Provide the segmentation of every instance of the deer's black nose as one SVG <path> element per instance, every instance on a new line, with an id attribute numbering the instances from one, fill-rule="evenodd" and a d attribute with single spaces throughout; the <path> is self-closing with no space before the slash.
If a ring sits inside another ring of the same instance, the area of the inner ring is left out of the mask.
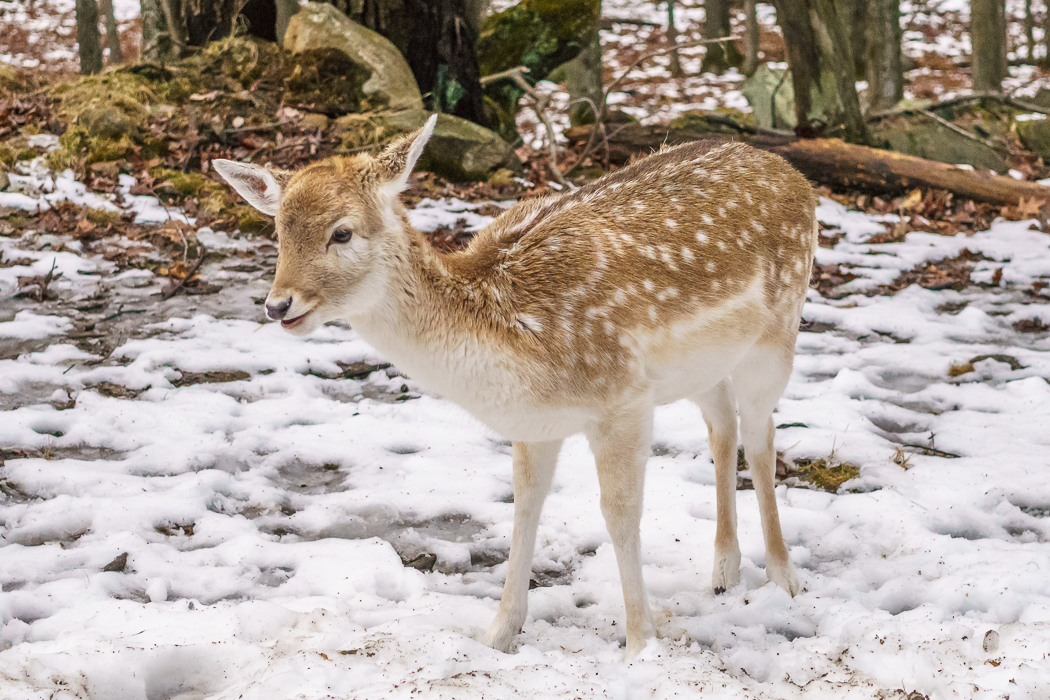
<path id="1" fill-rule="evenodd" d="M 275 321 L 283 319 L 286 315 L 292 304 L 292 296 L 275 303 L 266 302 L 265 306 L 268 317 Z"/>

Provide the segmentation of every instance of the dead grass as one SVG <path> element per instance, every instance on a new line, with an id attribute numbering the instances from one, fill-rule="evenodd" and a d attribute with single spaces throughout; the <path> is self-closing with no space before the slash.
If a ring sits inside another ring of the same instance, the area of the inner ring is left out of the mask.
<path id="1" fill-rule="evenodd" d="M 797 460 L 795 464 L 800 478 L 820 489 L 833 493 L 837 493 L 842 484 L 859 476 L 860 472 L 859 466 L 846 462 L 837 462 L 834 458 L 834 450 L 828 458 L 821 458 L 814 460 Z"/>

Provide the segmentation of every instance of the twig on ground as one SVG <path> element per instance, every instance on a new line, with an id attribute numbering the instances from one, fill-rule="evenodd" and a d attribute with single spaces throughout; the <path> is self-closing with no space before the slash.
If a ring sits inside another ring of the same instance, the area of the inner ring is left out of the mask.
<path id="1" fill-rule="evenodd" d="M 224 134 L 242 133 L 246 132 L 271 130 L 280 126 L 280 122 L 276 122 L 274 123 L 262 124 L 258 125 L 241 127 L 224 130 Z"/>
<path id="2" fill-rule="evenodd" d="M 125 314 L 135 314 L 147 312 L 147 309 L 129 309 L 125 310 L 121 306 L 118 311 L 96 322 L 97 323 L 103 323 L 114 319 Z"/>
<path id="3" fill-rule="evenodd" d="M 175 295 L 193 276 L 202 264 L 205 257 L 206 257 L 207 251 L 204 245 L 198 242 L 199 248 L 199 257 L 192 267 L 186 271 L 186 275 L 176 284 L 169 290 L 161 292 L 161 300 L 164 301 L 169 299 Z"/>
<path id="4" fill-rule="evenodd" d="M 962 456 L 960 455 L 948 452 L 929 446 L 903 443 L 902 446 L 922 450 L 928 453 L 932 453 L 934 455 L 949 458 L 959 458 Z"/>
<path id="5" fill-rule="evenodd" d="M 56 277 L 54 273 L 58 259 L 54 257 L 52 266 L 48 273 L 44 277 L 40 284 L 39 290 L 38 301 L 41 302 L 45 301 L 48 286 Z M 58 276 L 62 276 L 60 272 Z"/>

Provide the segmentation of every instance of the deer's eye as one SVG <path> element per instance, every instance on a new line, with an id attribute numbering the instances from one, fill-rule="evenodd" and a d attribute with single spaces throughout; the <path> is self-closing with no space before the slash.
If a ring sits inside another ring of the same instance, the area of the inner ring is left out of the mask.
<path id="1" fill-rule="evenodd" d="M 331 237 L 331 242 L 341 244 L 349 242 L 352 236 L 352 230 L 345 228 L 341 228 L 334 232 Z"/>

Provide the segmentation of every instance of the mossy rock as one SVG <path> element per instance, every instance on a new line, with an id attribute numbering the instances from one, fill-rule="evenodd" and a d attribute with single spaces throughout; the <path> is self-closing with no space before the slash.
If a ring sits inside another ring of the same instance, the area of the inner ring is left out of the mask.
<path id="1" fill-rule="evenodd" d="M 38 74 L 33 71 L 20 70 L 4 65 L 0 65 L 0 94 L 15 94 L 31 92 L 39 88 L 39 83 Z"/>
<path id="2" fill-rule="evenodd" d="M 461 118 L 446 114 L 440 114 L 433 133 L 418 163 L 419 169 L 433 172 L 453 181 L 485 181 L 502 168 L 521 175 L 523 168 L 512 147 L 495 132 Z M 348 149 L 358 149 L 373 145 L 379 146 L 400 134 L 410 132 L 422 127 L 429 115 L 425 110 L 402 110 L 404 111 L 347 116 L 335 121 L 334 128 L 341 136 L 344 147 Z"/>
<path id="3" fill-rule="evenodd" d="M 288 61 L 291 68 L 284 82 L 292 100 L 300 104 L 311 104 L 316 111 L 331 114 L 341 114 L 358 111 L 365 96 L 364 87 L 372 74 L 371 69 L 354 61 L 342 51 L 331 48 L 309 49 Z"/>
<path id="4" fill-rule="evenodd" d="M 56 113 L 59 119 L 68 125 L 81 126 L 89 136 L 104 138 L 117 138 L 136 134 L 145 128 L 148 116 L 147 105 L 157 98 L 147 81 L 141 77 L 122 70 L 112 70 L 98 75 L 88 76 L 56 86 L 50 93 L 58 102 Z"/>
<path id="5" fill-rule="evenodd" d="M 1045 159 L 1050 159 L 1050 119 L 1045 118 L 1016 121 L 1016 129 L 1018 137 L 1026 148 L 1034 154 Z"/>
<path id="6" fill-rule="evenodd" d="M 534 83 L 547 77 L 556 67 L 573 59 L 588 46 L 600 16 L 600 0 L 522 0 L 516 4 L 486 18 L 476 47 L 481 76 L 494 74 L 522 65 L 530 69 L 526 79 Z M 523 90 L 508 79 L 489 84 L 485 91 L 485 109 L 490 123 L 496 125 L 501 136 L 510 141 L 518 140 L 514 119 Z"/>
<path id="7" fill-rule="evenodd" d="M 989 169 L 1001 174 L 1008 170 L 1008 165 L 1002 153 L 980 142 L 962 135 L 923 116 L 883 119 L 871 126 L 870 131 L 873 142 L 902 153 L 949 164 L 967 164 L 979 168 Z"/>
<path id="8" fill-rule="evenodd" d="M 423 109 L 423 101 L 410 67 L 398 49 L 386 38 L 354 22 L 332 5 L 324 3 L 307 2 L 290 20 L 284 39 L 284 48 L 297 55 L 312 50 L 326 49 L 340 51 L 356 65 L 367 68 L 369 74 L 362 88 L 372 109 Z"/>
<path id="9" fill-rule="evenodd" d="M 794 129 L 797 124 L 797 116 L 795 112 L 794 90 L 791 75 L 786 69 L 775 69 L 763 63 L 751 76 L 746 79 L 741 89 L 743 95 L 751 106 L 757 126 L 766 129 Z"/>
<path id="10" fill-rule="evenodd" d="M 60 141 L 61 149 L 48 155 L 52 168 L 79 168 L 103 161 L 126 159 L 135 154 L 147 158 L 165 153 L 167 143 L 151 135 L 148 128 L 151 119 L 168 118 L 176 125 L 194 118 L 203 138 L 221 138 L 222 125 L 239 116 L 249 125 L 269 123 L 281 103 L 305 106 L 309 109 L 334 115 L 360 111 L 365 98 L 364 85 L 371 77 L 370 69 L 333 49 L 310 50 L 294 56 L 271 42 L 242 37 L 232 37 L 214 43 L 181 62 L 163 67 L 147 64 L 117 68 L 98 75 L 81 77 L 53 88 L 50 95 L 57 101 L 56 114 L 68 129 Z"/>

